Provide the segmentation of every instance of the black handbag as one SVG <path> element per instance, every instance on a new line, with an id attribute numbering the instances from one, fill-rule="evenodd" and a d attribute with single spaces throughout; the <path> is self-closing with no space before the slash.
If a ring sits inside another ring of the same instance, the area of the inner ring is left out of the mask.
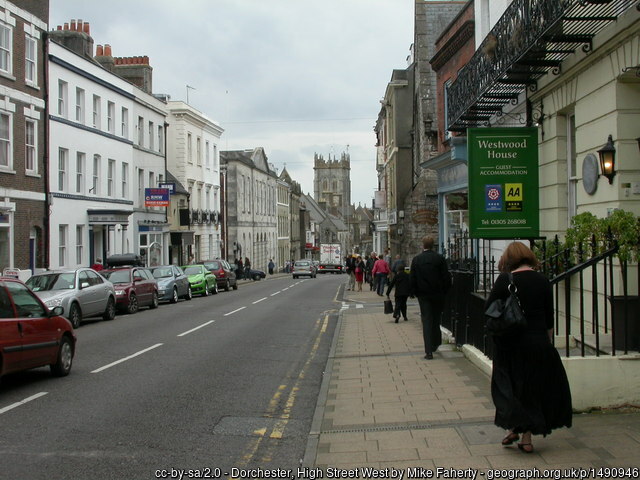
<path id="1" fill-rule="evenodd" d="M 500 299 L 494 300 L 485 311 L 486 325 L 488 331 L 493 335 L 498 336 L 516 332 L 524 328 L 527 324 L 524 312 L 519 301 L 517 294 L 517 288 L 513 280 L 513 275 L 509 272 L 509 280 L 510 282 L 508 287 L 509 295 L 506 300 Z"/>
<path id="2" fill-rule="evenodd" d="M 385 314 L 389 314 L 393 313 L 393 309 L 394 309 L 392 300 L 388 299 L 390 300 L 384 300 L 384 312 Z"/>

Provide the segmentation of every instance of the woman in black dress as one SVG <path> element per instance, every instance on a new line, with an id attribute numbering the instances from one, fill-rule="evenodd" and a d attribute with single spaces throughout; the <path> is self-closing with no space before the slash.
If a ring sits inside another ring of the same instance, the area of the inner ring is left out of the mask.
<path id="1" fill-rule="evenodd" d="M 495 346 L 491 384 L 492 397 L 496 409 L 495 424 L 509 431 L 502 441 L 502 445 L 510 445 L 519 440 L 518 448 L 525 453 L 533 453 L 532 434 L 546 436 L 555 428 L 571 427 L 572 421 L 571 394 L 566 374 L 559 355 L 552 343 L 553 335 L 553 296 L 551 284 L 542 274 L 534 270 L 538 264 L 535 254 L 525 245 L 519 242 L 512 242 L 505 250 L 498 264 L 498 269 L 502 272 L 496 280 L 486 304 L 490 305 L 496 298 L 508 298 L 509 272 L 513 273 L 513 281 L 517 288 L 517 295 L 527 320 L 527 326 L 524 330 L 504 336 L 494 337 Z"/>

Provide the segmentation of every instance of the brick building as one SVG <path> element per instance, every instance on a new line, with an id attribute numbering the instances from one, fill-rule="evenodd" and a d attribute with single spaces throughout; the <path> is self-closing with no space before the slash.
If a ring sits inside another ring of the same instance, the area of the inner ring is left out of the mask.
<path id="1" fill-rule="evenodd" d="M 40 268 L 48 266 L 48 214 L 46 193 L 47 165 L 46 131 L 45 78 L 45 58 L 43 45 L 49 14 L 49 1 L 24 1 L 17 3 L 5 1 L 0 4 L 0 269 L 15 268 L 22 270 Z"/>

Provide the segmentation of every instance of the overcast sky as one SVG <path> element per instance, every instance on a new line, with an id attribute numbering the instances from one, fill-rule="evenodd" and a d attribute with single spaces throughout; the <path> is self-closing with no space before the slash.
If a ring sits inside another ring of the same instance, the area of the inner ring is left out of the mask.
<path id="1" fill-rule="evenodd" d="M 182 0 L 113 0 L 102 2 L 83 0 L 50 0 L 50 29 L 76 18 L 90 23 L 94 45 L 111 44 L 113 56 L 149 55 L 153 73 L 153 91 L 170 95 L 172 100 L 187 100 L 187 85 L 196 88 L 188 91 L 188 103 L 225 128 L 219 148 L 233 150 L 264 147 L 269 160 L 280 173 L 285 164 L 293 179 L 300 183 L 304 192 L 313 195 L 313 153 L 338 157 L 348 148 L 351 158 L 351 202 L 370 206 L 377 183 L 375 164 L 375 137 L 373 129 L 392 70 L 406 68 L 406 61 L 413 38 L 413 0 Z"/>

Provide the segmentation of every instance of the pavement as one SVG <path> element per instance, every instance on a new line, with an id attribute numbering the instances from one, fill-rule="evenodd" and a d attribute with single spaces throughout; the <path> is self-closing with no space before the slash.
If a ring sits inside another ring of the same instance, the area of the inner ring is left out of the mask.
<path id="1" fill-rule="evenodd" d="M 447 342 L 447 332 L 443 331 L 445 342 L 429 361 L 425 359 L 418 303 L 415 299 L 409 299 L 408 320 L 396 324 L 392 316 L 383 314 L 383 298 L 370 291 L 366 285 L 363 292 L 345 291 L 339 306 L 339 317 L 302 466 L 321 473 L 314 478 L 337 478 L 351 475 L 357 478 L 369 478 L 377 473 L 384 478 L 499 478 L 576 478 L 640 478 L 640 408 L 628 407 L 574 415 L 573 428 L 556 430 L 547 437 L 533 436 L 534 453 L 526 454 L 514 446 L 504 447 L 499 443 L 506 433 L 493 424 L 494 410 L 491 398 L 489 376 L 476 366 L 453 344 Z"/>

